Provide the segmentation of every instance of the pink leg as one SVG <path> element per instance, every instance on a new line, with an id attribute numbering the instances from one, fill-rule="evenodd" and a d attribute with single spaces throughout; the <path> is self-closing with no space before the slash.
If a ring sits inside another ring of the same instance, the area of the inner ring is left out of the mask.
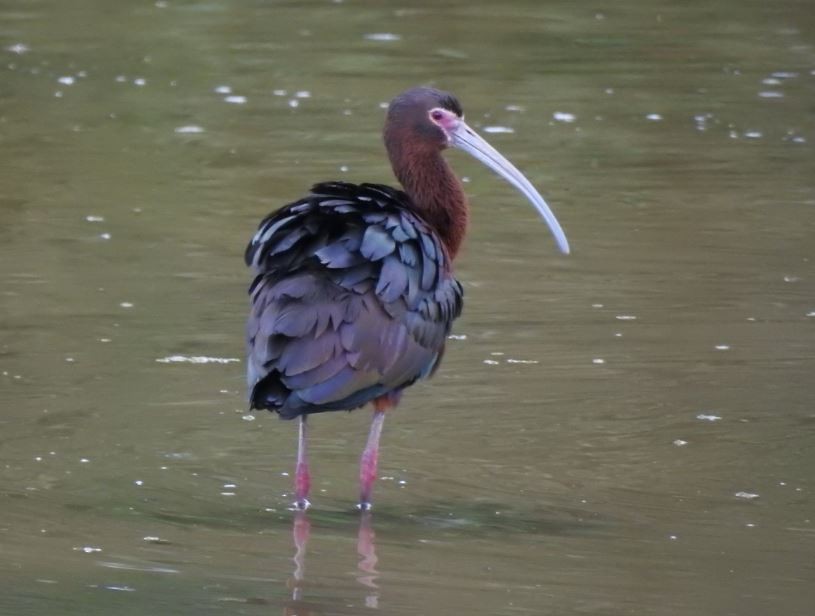
<path id="1" fill-rule="evenodd" d="M 363 511 L 367 511 L 371 509 L 371 497 L 373 485 L 377 474 L 378 450 L 380 437 L 386 411 L 377 409 L 374 413 L 369 435 L 366 446 L 361 457 L 360 466 L 360 501 L 357 507 Z"/>
<path id="2" fill-rule="evenodd" d="M 295 493 L 296 499 L 294 504 L 297 509 L 304 510 L 310 506 L 308 499 L 310 488 L 310 478 L 307 448 L 307 436 L 306 415 L 300 415 L 298 448 L 295 477 Z"/>

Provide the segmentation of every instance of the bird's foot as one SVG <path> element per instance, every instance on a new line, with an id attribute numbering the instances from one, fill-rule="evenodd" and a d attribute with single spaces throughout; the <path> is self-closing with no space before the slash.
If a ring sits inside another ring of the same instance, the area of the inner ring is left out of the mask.
<path id="1" fill-rule="evenodd" d="M 304 511 L 308 509 L 311 505 L 310 501 L 305 498 L 298 498 L 293 504 L 293 509 L 300 511 Z"/>
<path id="2" fill-rule="evenodd" d="M 357 509 L 362 512 L 366 512 L 371 511 L 372 507 L 372 503 L 368 501 L 364 500 L 361 500 L 356 506 Z"/>

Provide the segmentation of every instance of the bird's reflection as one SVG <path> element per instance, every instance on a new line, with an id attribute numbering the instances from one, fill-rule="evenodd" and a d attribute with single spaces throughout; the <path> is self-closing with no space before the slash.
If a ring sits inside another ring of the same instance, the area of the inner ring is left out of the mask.
<path id="1" fill-rule="evenodd" d="M 361 513 L 357 544 L 357 550 L 360 560 L 357 566 L 360 573 L 356 576 L 359 583 L 368 589 L 365 600 L 366 607 L 378 609 L 378 588 L 376 581 L 378 574 L 376 567 L 378 561 L 375 549 L 375 533 L 373 529 L 372 516 L 369 510 Z"/>
<path id="2" fill-rule="evenodd" d="M 302 588 L 305 575 L 305 560 L 307 544 L 310 537 L 311 525 L 305 511 L 297 511 L 294 516 L 292 533 L 294 544 L 296 550 L 293 559 L 295 566 L 292 582 L 292 601 L 298 601 L 302 600 L 303 588 Z"/>
<path id="3" fill-rule="evenodd" d="M 311 605 L 304 598 L 306 571 L 306 559 L 308 544 L 311 537 L 311 523 L 305 510 L 294 511 L 292 534 L 295 550 L 293 561 L 295 566 L 289 584 L 292 594 L 291 600 L 284 609 L 284 616 L 308 616 L 314 613 L 315 606 Z M 376 568 L 378 560 L 375 547 L 375 536 L 371 512 L 361 512 L 357 538 L 357 552 L 360 559 L 357 565 L 358 571 L 355 579 L 365 590 L 364 605 L 372 609 L 378 609 L 379 588 L 376 582 L 379 574 Z"/>

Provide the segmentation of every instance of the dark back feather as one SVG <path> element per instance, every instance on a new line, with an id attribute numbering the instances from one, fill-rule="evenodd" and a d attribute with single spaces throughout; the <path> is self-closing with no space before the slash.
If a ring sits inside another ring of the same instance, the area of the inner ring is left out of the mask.
<path id="1" fill-rule="evenodd" d="M 409 198 L 404 193 L 382 185 L 333 182 L 315 185 L 309 195 L 276 211 L 263 220 L 246 250 L 245 261 L 257 274 L 250 291 L 252 305 L 247 327 L 248 376 L 251 407 L 275 410 L 288 419 L 304 413 L 356 408 L 381 395 L 394 393 L 431 374 L 439 362 L 453 321 L 462 309 L 462 287 L 452 276 L 450 260 L 436 233 L 409 208 Z"/>

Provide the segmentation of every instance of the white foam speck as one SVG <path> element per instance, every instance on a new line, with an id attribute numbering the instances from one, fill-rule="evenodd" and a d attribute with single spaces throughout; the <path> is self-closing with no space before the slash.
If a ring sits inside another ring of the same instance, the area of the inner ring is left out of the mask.
<path id="1" fill-rule="evenodd" d="M 713 119 L 713 114 L 709 113 L 703 113 L 694 115 L 694 122 L 695 120 L 697 130 L 701 131 L 705 131 L 707 128 L 707 123 Z"/>
<path id="2" fill-rule="evenodd" d="M 762 83 L 766 85 L 777 85 L 781 83 L 781 80 L 776 78 L 766 78 L 762 80 Z"/>
<path id="3" fill-rule="evenodd" d="M 10 52 L 18 55 L 22 55 L 30 51 L 30 47 L 28 45 L 21 43 L 17 43 L 6 47 L 6 50 Z"/>
<path id="4" fill-rule="evenodd" d="M 765 98 L 784 98 L 784 93 L 777 91 L 762 91 L 758 93 L 758 97 Z"/>
<path id="5" fill-rule="evenodd" d="M 798 77 L 800 73 L 788 71 L 778 71 L 772 73 L 771 76 L 772 77 L 780 79 L 790 79 Z"/>
<path id="6" fill-rule="evenodd" d="M 660 114 L 656 113 L 652 113 L 645 116 L 647 117 L 645 118 L 651 121 L 661 121 L 664 117 Z"/>
<path id="7" fill-rule="evenodd" d="M 460 335 L 452 334 L 448 336 L 448 339 L 455 340 L 466 340 L 468 336 L 461 334 L 463 335 Z M 812 316 L 815 316 L 815 313 L 813 313 Z"/>
<path id="8" fill-rule="evenodd" d="M 687 441 L 680 439 L 676 439 L 671 443 L 674 445 L 678 447 L 686 446 L 688 443 Z"/>
<path id="9" fill-rule="evenodd" d="M 339 167 L 339 170 L 344 173 L 346 173 L 349 171 L 349 167 L 347 165 L 343 165 Z"/>
<path id="10" fill-rule="evenodd" d="M 71 76 L 61 76 L 56 80 L 60 83 L 64 85 L 73 85 L 75 82 L 75 78 Z"/>
<path id="11" fill-rule="evenodd" d="M 232 89 L 230 86 L 226 85 L 220 85 L 214 88 L 214 92 L 221 94 L 230 94 L 232 93 Z"/>
<path id="12" fill-rule="evenodd" d="M 616 315 L 615 319 L 619 320 L 624 321 L 632 321 L 637 319 L 638 318 L 634 315 Z"/>
<path id="13" fill-rule="evenodd" d="M 80 551 L 88 554 L 92 553 L 101 552 L 102 548 L 91 546 L 84 546 L 80 547 L 74 547 L 73 550 L 76 551 Z"/>
<path id="14" fill-rule="evenodd" d="M 726 350 L 730 350 L 730 345 L 722 344 L 718 345 L 716 345 L 714 349 L 722 351 Z"/>
<path id="15" fill-rule="evenodd" d="M 763 133 L 760 131 L 755 130 L 751 130 L 743 133 L 743 136 L 747 138 L 754 139 L 758 139 L 762 137 Z"/>
<path id="16" fill-rule="evenodd" d="M 512 112 L 521 112 L 525 110 L 523 106 L 512 104 L 505 106 L 505 110 Z"/>
<path id="17" fill-rule="evenodd" d="M 705 421 L 713 422 L 721 420 L 723 417 L 711 414 L 700 413 L 696 417 L 697 419 Z"/>
<path id="18" fill-rule="evenodd" d="M 100 239 L 106 240 L 110 240 L 112 236 L 111 235 L 110 233 L 106 232 L 99 234 Z"/>
<path id="19" fill-rule="evenodd" d="M 92 215 L 87 215 L 84 219 L 88 222 L 102 222 L 105 220 L 104 217 L 100 216 Z"/>
<path id="20" fill-rule="evenodd" d="M 487 359 L 486 359 L 482 361 L 484 362 L 482 363 L 489 365 L 498 365 L 499 363 L 498 361 Z"/>
<path id="21" fill-rule="evenodd" d="M 231 104 L 244 104 L 247 102 L 247 98 L 245 96 L 237 95 L 230 95 L 223 98 L 224 102 Z"/>
<path id="22" fill-rule="evenodd" d="M 734 494 L 735 497 L 751 500 L 759 497 L 759 494 L 755 493 L 752 493 L 744 491 L 739 491 Z"/>
<path id="23" fill-rule="evenodd" d="M 144 78 L 138 77 L 140 78 L 136 78 L 133 80 L 133 84 L 139 87 L 142 87 L 146 85 L 146 79 Z"/>
<path id="24" fill-rule="evenodd" d="M 600 358 L 593 358 L 592 361 L 593 364 L 604 364 L 606 363 L 604 359 Z"/>
<path id="25" fill-rule="evenodd" d="M 507 358 L 509 359 L 506 359 L 506 363 L 513 364 L 537 364 L 540 362 L 537 360 L 524 360 L 511 358 Z"/>
<path id="26" fill-rule="evenodd" d="M 256 419 L 254 415 L 248 414 L 246 414 L 242 416 L 242 420 L 252 422 L 250 421 L 254 421 Z"/>
<path id="27" fill-rule="evenodd" d="M 553 118 L 555 121 L 567 123 L 573 123 L 576 119 L 576 115 L 566 112 L 557 111 L 553 113 Z"/>
<path id="28" fill-rule="evenodd" d="M 175 127 L 174 132 L 180 134 L 199 134 L 205 132 L 204 128 L 198 125 L 187 125 L 183 126 Z"/>
<path id="29" fill-rule="evenodd" d="M 811 311 L 805 314 L 807 315 L 805 316 L 810 317 L 815 317 L 815 311 Z"/>
<path id="30" fill-rule="evenodd" d="M 174 355 L 154 360 L 159 363 L 183 363 L 202 364 L 213 363 L 220 364 L 237 363 L 241 361 L 237 358 L 210 357 L 206 356 L 194 356 Z"/>
<path id="31" fill-rule="evenodd" d="M 497 133 L 513 133 L 515 132 L 513 128 L 505 126 L 494 125 L 490 126 L 486 126 L 483 128 L 483 132 L 496 134 Z"/>
<path id="32" fill-rule="evenodd" d="M 296 91 L 295 96 L 297 98 L 310 98 L 311 96 L 311 92 L 306 90 Z"/>
<path id="33" fill-rule="evenodd" d="M 116 82 L 123 83 L 127 81 L 127 78 L 123 75 L 117 75 L 115 79 Z"/>
<path id="34" fill-rule="evenodd" d="M 364 38 L 368 40 L 382 42 L 391 42 L 401 40 L 401 36 L 393 33 L 370 33 L 364 35 Z"/>
<path id="35" fill-rule="evenodd" d="M 276 96 L 286 96 L 288 92 L 284 89 L 276 89 L 271 93 Z"/>
<path id="36" fill-rule="evenodd" d="M 129 302 L 122 302 L 118 305 L 120 305 L 120 307 L 128 309 L 133 307 L 134 305 L 133 303 Z"/>
<path id="37" fill-rule="evenodd" d="M 137 486 L 141 486 L 145 483 L 141 480 L 135 480 L 133 483 Z"/>

